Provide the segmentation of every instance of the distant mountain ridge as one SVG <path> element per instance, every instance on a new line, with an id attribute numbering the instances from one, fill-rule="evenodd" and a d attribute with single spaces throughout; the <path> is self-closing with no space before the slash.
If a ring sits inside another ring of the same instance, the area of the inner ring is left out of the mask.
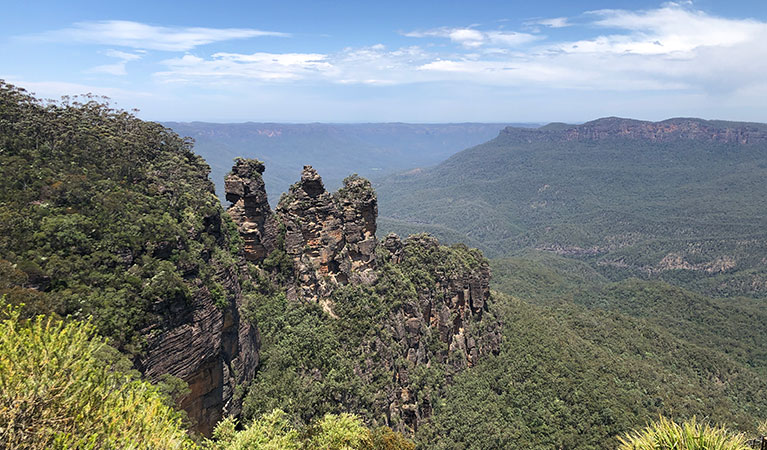
<path id="1" fill-rule="evenodd" d="M 763 181 L 767 175 L 767 124 L 678 118 L 655 122 L 608 117 L 577 125 L 551 124 L 535 129 L 507 127 L 494 139 L 456 154 L 433 168 L 383 177 L 377 180 L 381 214 L 380 227 L 386 231 L 407 232 L 430 231 L 447 241 L 460 240 L 479 247 L 492 256 L 503 256 L 531 248 L 586 260 L 614 280 L 630 276 L 685 280 L 683 285 L 718 295 L 745 293 L 767 295 L 767 261 L 762 257 L 767 248 L 767 188 Z"/>
<path id="2" fill-rule="evenodd" d="M 252 122 L 223 124 L 200 122 L 165 122 L 165 126 L 169 127 L 182 136 L 188 136 L 195 139 L 195 150 L 211 165 L 211 178 L 216 184 L 216 191 L 221 196 L 224 191 L 221 183 L 236 157 L 257 157 L 265 162 L 270 169 L 264 176 L 267 189 L 272 194 L 271 203 L 276 204 L 280 194 L 286 191 L 306 163 L 323 173 L 326 184 L 332 188 L 340 187 L 342 179 L 354 172 L 362 176 L 378 176 L 414 167 L 432 166 L 464 148 L 479 144 L 493 138 L 508 124 L 470 123 L 440 124 L 377 123 L 343 124 L 309 123 L 305 124 L 263 123 Z M 520 126 L 535 126 L 538 124 L 516 124 Z"/>
<path id="3" fill-rule="evenodd" d="M 710 121 L 693 118 L 673 118 L 658 122 L 643 121 L 616 117 L 607 117 L 576 125 L 553 123 L 535 129 L 524 129 L 508 127 L 501 131 L 502 134 L 523 139 L 560 139 L 566 141 L 596 141 L 614 138 L 644 139 L 653 142 L 665 142 L 675 140 L 709 140 L 723 143 L 750 144 L 767 143 L 767 124 L 746 122 Z"/>

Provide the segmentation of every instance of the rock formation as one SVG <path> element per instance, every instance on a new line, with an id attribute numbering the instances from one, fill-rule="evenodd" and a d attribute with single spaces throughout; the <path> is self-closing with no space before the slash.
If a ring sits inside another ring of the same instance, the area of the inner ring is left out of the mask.
<path id="1" fill-rule="evenodd" d="M 260 262 L 280 245 L 293 261 L 295 283 L 289 286 L 290 297 L 321 303 L 330 296 L 335 286 L 356 283 L 371 284 L 375 279 L 375 266 L 377 200 L 369 181 L 356 176 L 348 177 L 339 191 L 333 194 L 326 191 L 321 178 L 311 166 L 304 166 L 301 178 L 281 199 L 274 214 L 270 209 L 261 175 L 265 168 L 259 161 L 241 159 L 237 161 L 226 181 L 226 197 L 232 204 L 227 210 L 245 241 L 245 253 L 248 260 Z"/>
<path id="2" fill-rule="evenodd" d="M 274 248 L 274 241 L 275 231 L 262 175 L 265 169 L 263 163 L 257 160 L 238 159 L 233 167 L 231 173 L 225 178 L 225 189 L 226 199 L 233 204 L 227 211 L 230 216 L 238 226 L 238 230 L 245 243 L 245 255 L 247 259 L 257 262 L 262 261 Z"/>
<path id="3" fill-rule="evenodd" d="M 239 160 L 226 180 L 227 199 L 233 203 L 228 211 L 246 242 L 247 259 L 259 264 L 273 253 L 283 252 L 292 265 L 291 280 L 281 282 L 290 300 L 317 302 L 333 317 L 332 293 L 340 286 L 348 284 L 372 286 L 381 291 L 387 300 L 398 304 L 381 326 L 380 333 L 363 344 L 362 354 L 377 354 L 379 359 L 358 369 L 359 376 L 372 383 L 382 367 L 391 373 L 386 394 L 376 401 L 375 409 L 386 411 L 386 424 L 404 432 L 414 432 L 421 421 L 430 416 L 433 408 L 430 395 L 413 387 L 416 366 L 443 367 L 448 377 L 477 363 L 481 356 L 498 351 L 500 344 L 500 325 L 488 312 L 490 270 L 488 262 L 479 251 L 460 246 L 451 248 L 440 246 L 436 239 L 427 235 L 412 236 L 403 241 L 395 235 L 388 235 L 380 244 L 384 261 L 376 259 L 378 243 L 376 237 L 377 199 L 369 181 L 354 175 L 345 179 L 343 187 L 333 194 L 326 191 L 320 176 L 311 166 L 304 166 L 301 177 L 280 200 L 274 213 L 269 209 L 261 177 L 264 167 L 257 161 Z M 416 285 L 398 299 L 393 284 Z M 426 277 L 415 284 L 408 280 L 420 273 Z M 390 278 L 395 271 L 400 278 Z"/>
<path id="4" fill-rule="evenodd" d="M 285 227 L 285 250 L 293 259 L 299 292 L 295 293 L 298 297 L 315 301 L 329 296 L 336 285 L 343 285 L 349 282 L 369 284 L 375 280 L 375 266 L 377 199 L 368 180 L 354 176 L 348 177 L 339 191 L 331 195 L 326 191 L 319 175 L 311 166 L 304 166 L 300 181 L 292 186 L 287 194 L 281 199 L 277 208 L 278 221 Z"/>

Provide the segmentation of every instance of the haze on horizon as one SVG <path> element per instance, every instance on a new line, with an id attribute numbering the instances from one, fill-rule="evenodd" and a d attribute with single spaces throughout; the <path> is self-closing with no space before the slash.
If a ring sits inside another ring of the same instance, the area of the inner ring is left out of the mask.
<path id="1" fill-rule="evenodd" d="M 370 4 L 366 2 L 219 2 L 189 2 L 182 8 L 171 2 L 34 2 L 6 4 L 0 22 L 0 78 L 48 98 L 87 92 L 111 97 L 118 107 L 140 109 L 139 116 L 148 120 L 233 122 L 254 121 L 293 122 L 582 122 L 606 115 L 652 120 L 681 116 L 767 122 L 767 3 L 755 1 L 714 2 L 710 1 L 640 2 L 591 0 L 586 2 L 434 2 Z"/>

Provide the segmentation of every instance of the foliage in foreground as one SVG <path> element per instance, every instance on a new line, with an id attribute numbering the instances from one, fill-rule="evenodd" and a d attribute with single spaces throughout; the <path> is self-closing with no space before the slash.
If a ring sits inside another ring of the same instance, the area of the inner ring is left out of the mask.
<path id="1" fill-rule="evenodd" d="M 220 422 L 214 432 L 214 440 L 209 442 L 210 448 L 216 450 L 281 449 L 282 450 L 317 449 L 330 450 L 413 450 L 416 446 L 401 435 L 385 427 L 374 430 L 368 429 L 357 416 L 344 413 L 339 415 L 327 414 L 315 424 L 302 430 L 298 429 L 291 424 L 289 417 L 284 411 L 277 409 L 254 421 L 242 431 L 236 431 L 236 424 L 233 419 L 227 418 Z"/>
<path id="2" fill-rule="evenodd" d="M 722 427 L 697 422 L 695 418 L 680 424 L 663 417 L 657 421 L 653 422 L 644 429 L 639 431 L 635 431 L 621 438 L 619 450 L 747 450 L 746 439 L 743 434 L 734 434 Z"/>
<path id="3" fill-rule="evenodd" d="M 66 323 L 50 317 L 39 316 L 29 320 L 21 319 L 18 308 L 7 307 L 0 314 L 0 430 L 0 447 L 18 449 L 94 449 L 109 448 L 132 449 L 181 449 L 193 447 L 193 442 L 188 438 L 181 413 L 175 411 L 158 388 L 145 381 L 134 379 L 130 373 L 118 369 L 109 361 L 110 349 L 103 339 L 96 336 L 94 326 L 86 322 L 73 321 Z"/>

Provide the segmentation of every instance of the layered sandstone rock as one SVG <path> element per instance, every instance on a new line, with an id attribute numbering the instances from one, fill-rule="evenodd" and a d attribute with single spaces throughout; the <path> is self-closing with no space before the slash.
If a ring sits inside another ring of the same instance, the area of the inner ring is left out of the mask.
<path id="1" fill-rule="evenodd" d="M 182 304 L 170 301 L 155 305 L 156 313 L 165 321 L 157 326 L 157 331 L 148 330 L 146 350 L 138 365 L 147 378 L 158 380 L 165 374 L 176 376 L 188 383 L 191 392 L 181 399 L 181 406 L 191 419 L 195 430 L 205 435 L 210 435 L 216 423 L 225 415 L 238 415 L 241 410 L 241 399 L 235 395 L 235 386 L 246 386 L 253 378 L 259 362 L 260 339 L 257 328 L 239 314 L 243 299 L 241 293 L 241 280 L 247 277 L 247 272 L 238 267 L 211 261 L 226 294 L 226 305 L 218 304 L 200 279 L 192 280 L 198 288 L 191 302 Z M 221 239 L 221 217 L 217 216 L 206 218 L 211 233 Z"/>
<path id="2" fill-rule="evenodd" d="M 375 264 L 377 200 L 368 180 L 354 176 L 345 179 L 343 188 L 333 194 L 326 191 L 319 175 L 311 166 L 304 166 L 301 178 L 280 201 L 276 211 L 279 223 L 285 227 L 285 251 L 293 258 L 298 290 L 296 296 L 314 301 L 329 297 L 335 286 L 346 284 L 350 282 L 368 284 L 375 280 Z"/>
<path id="3" fill-rule="evenodd" d="M 233 204 L 226 211 L 238 226 L 238 230 L 244 241 L 246 258 L 256 262 L 262 261 L 274 248 L 274 237 L 276 233 L 262 175 L 265 169 L 263 163 L 257 160 L 238 159 L 233 167 L 231 173 L 225 178 L 225 191 L 226 199 Z"/>

